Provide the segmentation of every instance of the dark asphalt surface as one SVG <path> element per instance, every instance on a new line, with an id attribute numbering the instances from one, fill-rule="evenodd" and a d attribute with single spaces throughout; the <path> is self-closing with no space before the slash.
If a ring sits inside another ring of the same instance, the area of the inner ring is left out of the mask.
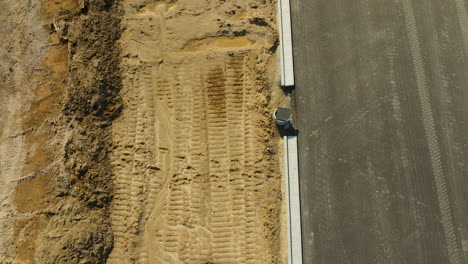
<path id="1" fill-rule="evenodd" d="M 299 152 L 303 232 L 304 264 L 378 263 L 417 264 L 457 264 L 468 263 L 468 17 L 465 0 L 291 0 L 292 12 L 296 77 L 295 104 L 299 133 Z"/>

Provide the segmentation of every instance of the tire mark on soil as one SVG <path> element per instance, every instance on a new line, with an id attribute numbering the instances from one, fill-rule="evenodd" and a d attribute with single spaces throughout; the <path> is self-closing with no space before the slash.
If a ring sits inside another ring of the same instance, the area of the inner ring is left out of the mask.
<path id="1" fill-rule="evenodd" d="M 422 114 L 423 124 L 426 136 L 437 193 L 442 224 L 446 241 L 447 252 L 448 252 L 450 264 L 457 264 L 461 263 L 460 252 L 455 231 L 445 176 L 442 166 L 440 150 L 438 139 L 436 133 L 435 124 L 427 83 L 426 75 L 418 35 L 414 12 L 411 0 L 403 0 L 403 7 L 407 34 L 411 51 L 413 58 L 413 66 L 415 71 L 418 95 L 420 102 Z"/>

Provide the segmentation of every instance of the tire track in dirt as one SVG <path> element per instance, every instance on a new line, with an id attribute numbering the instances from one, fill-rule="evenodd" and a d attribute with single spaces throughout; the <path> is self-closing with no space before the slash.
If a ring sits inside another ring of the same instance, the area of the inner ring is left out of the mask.
<path id="1" fill-rule="evenodd" d="M 115 212 L 112 217 L 115 239 L 114 252 L 120 252 L 120 259 L 117 261 L 130 262 L 132 254 L 131 250 L 124 245 L 137 243 L 135 234 L 139 232 L 139 224 L 142 216 L 145 197 L 143 196 L 147 178 L 151 172 L 158 169 L 150 160 L 150 154 L 147 149 L 146 144 L 152 141 L 145 132 L 147 128 L 147 122 L 150 124 L 149 131 L 154 131 L 153 123 L 146 121 L 154 119 L 151 115 L 152 109 L 150 106 L 152 102 L 151 98 L 148 94 L 148 90 L 152 88 L 151 68 L 147 67 L 142 69 L 135 84 L 135 90 L 131 91 L 130 103 L 128 108 L 129 114 L 125 122 L 127 125 L 126 129 L 122 134 L 123 141 L 117 148 L 122 150 L 121 159 L 115 162 L 116 170 L 115 180 L 116 188 L 116 197 L 113 204 L 113 212 Z M 110 262 L 115 261 L 112 256 Z M 139 101 L 143 105 L 138 105 Z"/>
<path id="2" fill-rule="evenodd" d="M 426 75 L 418 35 L 414 12 L 411 0 L 403 0 L 403 7 L 408 38 L 413 59 L 413 64 L 416 76 L 417 87 L 421 108 L 424 128 L 426 135 L 434 178 L 438 197 L 442 224 L 444 231 L 447 245 L 447 251 L 449 256 L 450 264 L 461 264 L 460 251 L 455 232 L 453 219 L 445 175 L 442 166 L 440 154 L 440 149 L 438 139 L 436 134 L 435 125 L 429 93 L 427 85 Z"/>
<path id="3" fill-rule="evenodd" d="M 187 79 L 187 82 L 192 82 L 193 92 L 193 103 L 192 107 L 193 111 L 193 119 L 190 145 L 191 169 L 186 172 L 192 181 L 190 192 L 190 203 L 189 207 L 191 212 L 191 226 L 201 226 L 207 222 L 207 215 L 204 213 L 208 211 L 207 198 L 209 195 L 209 189 L 207 185 L 209 181 L 208 176 L 207 160 L 208 146 L 204 144 L 207 142 L 206 106 L 205 98 L 206 92 L 203 88 L 203 79 L 201 69 L 192 68 L 191 77 Z M 208 233 L 200 230 L 193 232 L 189 232 L 187 241 L 190 241 L 190 245 L 184 253 L 184 258 L 187 259 L 186 263 L 199 263 L 209 258 L 209 251 L 206 242 L 208 239 Z"/>
<path id="4" fill-rule="evenodd" d="M 228 151 L 226 147 L 226 140 L 228 140 L 226 98 L 226 82 L 224 69 L 218 65 L 208 71 L 207 78 L 207 100 L 208 148 L 209 167 L 211 208 L 212 214 L 209 219 L 211 236 L 212 254 L 213 262 L 227 261 L 231 258 L 236 258 L 232 254 L 230 257 L 230 250 L 232 246 L 232 232 L 229 221 L 230 208 L 229 185 L 227 181 L 228 177 L 228 172 L 223 164 L 227 164 L 228 159 Z"/>
<path id="5" fill-rule="evenodd" d="M 256 137 L 252 135 L 255 130 L 260 128 L 256 127 L 257 118 L 255 117 L 259 102 L 254 89 L 247 89 L 256 85 L 252 78 L 244 78 L 245 91 L 244 96 L 244 169 L 241 174 L 245 184 L 243 193 L 245 205 L 244 214 L 244 222 L 245 224 L 243 228 L 245 233 L 242 241 L 243 245 L 242 251 L 245 258 L 245 263 L 262 263 L 264 256 L 258 252 L 260 247 L 257 242 L 259 219 L 257 209 L 258 204 L 254 194 L 261 191 L 258 186 L 258 181 L 255 174 L 259 172 L 255 168 L 256 162 L 262 157 L 260 152 L 256 143 Z"/>
<path id="6" fill-rule="evenodd" d="M 148 126 L 145 120 L 148 120 L 147 110 L 152 108 L 148 104 L 148 97 L 144 92 L 152 87 L 151 72 L 151 68 L 146 67 L 141 70 L 136 87 L 137 88 L 136 95 L 135 105 L 133 106 L 136 110 L 136 121 L 134 141 L 134 161 L 131 174 L 132 183 L 130 189 L 131 193 L 129 198 L 131 203 L 130 218 L 126 221 L 130 228 L 130 234 L 135 234 L 139 231 L 139 225 L 144 204 L 143 201 L 145 200 L 143 196 L 146 183 L 146 178 L 148 171 L 146 168 L 152 165 L 147 161 L 146 130 Z M 141 102 L 143 106 L 136 104 L 136 102 Z M 132 239 L 135 240 L 134 235 L 132 235 Z"/>
<path id="7" fill-rule="evenodd" d="M 148 214 L 154 206 L 155 197 L 161 190 L 163 183 L 161 180 L 161 165 L 158 158 L 160 155 L 156 154 L 159 147 L 159 140 L 157 137 L 159 129 L 157 127 L 158 123 L 156 117 L 156 100 L 154 92 L 155 85 L 154 82 L 155 67 L 150 64 L 143 67 L 138 78 L 138 87 L 142 94 L 140 100 L 144 103 L 140 107 L 143 111 L 144 120 L 142 130 L 141 140 L 137 145 L 137 149 L 140 153 L 141 158 L 139 162 L 141 173 L 140 179 L 143 180 L 132 186 L 134 190 L 131 197 L 138 197 L 135 203 L 139 206 L 134 209 L 133 214 L 137 216 L 134 220 L 135 225 L 134 230 L 135 233 L 143 232 L 149 216 Z M 141 247 L 141 241 L 135 235 L 135 246 L 137 250 L 136 255 L 136 263 L 147 263 L 147 253 L 144 247 Z M 133 176 L 133 178 L 138 179 L 138 176 Z"/>
<path id="8" fill-rule="evenodd" d="M 187 135 L 192 134 L 193 120 L 192 112 L 193 114 L 192 104 L 193 100 L 191 83 L 193 75 L 190 68 L 186 67 L 178 67 L 173 71 L 177 73 L 170 79 L 173 81 L 172 88 L 174 91 L 174 101 L 173 114 L 175 119 L 174 126 L 174 138 L 173 149 L 174 153 L 173 162 L 171 166 L 174 170 L 169 185 L 170 190 L 169 199 L 165 213 L 168 218 L 168 230 L 172 230 L 167 235 L 165 242 L 165 250 L 177 255 L 181 248 L 187 247 L 188 240 L 187 239 L 188 231 L 185 225 L 189 225 L 191 208 L 189 204 L 190 198 L 190 185 L 192 181 L 193 172 L 189 159 L 190 139 Z M 180 254 L 179 259 L 185 261 L 189 256 L 185 250 Z"/>
<path id="9" fill-rule="evenodd" d="M 227 93 L 227 117 L 229 121 L 228 126 L 229 135 L 228 150 L 230 159 L 229 162 L 229 182 L 231 186 L 231 192 L 232 214 L 231 218 L 234 223 L 233 234 L 234 243 L 237 243 L 236 249 L 239 254 L 238 259 L 239 263 L 245 263 L 246 259 L 243 253 L 242 244 L 238 241 L 243 241 L 245 224 L 243 209 L 245 205 L 245 200 L 243 194 L 245 186 L 245 182 L 241 174 L 245 162 L 244 157 L 244 137 L 243 133 L 245 116 L 244 111 L 244 95 L 245 89 L 243 77 L 245 69 L 244 65 L 245 63 L 244 56 L 237 56 L 228 58 L 226 70 L 226 90 L 230 92 Z"/>
<path id="10" fill-rule="evenodd" d="M 216 139 L 217 134 L 225 134 L 218 139 L 225 141 L 218 146 L 213 147 L 213 152 L 210 169 L 210 175 L 215 176 L 211 186 L 213 199 L 212 206 L 217 217 L 213 217 L 213 262 L 228 263 L 249 263 L 253 257 L 250 252 L 255 250 L 255 245 L 250 243 L 249 238 L 253 232 L 252 228 L 253 216 L 249 202 L 250 197 L 244 195 L 252 185 L 244 179 L 249 177 L 244 159 L 248 159 L 244 150 L 244 142 L 250 138 L 251 134 L 244 134 L 244 126 L 243 121 L 245 116 L 243 107 L 244 93 L 244 56 L 229 57 L 225 63 L 225 70 L 217 69 L 210 73 L 214 86 L 208 85 L 207 90 L 210 97 L 210 89 L 213 93 L 212 100 L 208 99 L 211 104 L 211 123 L 214 130 L 212 138 Z M 218 164 L 229 164 L 229 168 L 224 168 Z M 229 122 L 218 122 L 218 120 L 226 118 Z M 222 79 L 216 78 L 222 72 Z M 218 205 L 223 206 L 218 210 Z"/>
<path id="11" fill-rule="evenodd" d="M 132 167 L 126 164 L 133 164 L 134 158 L 133 144 L 135 137 L 134 127 L 136 126 L 136 120 L 128 117 L 134 116 L 136 112 L 135 106 L 130 106 L 128 109 L 128 115 L 123 119 L 126 126 L 122 127 L 121 133 L 116 133 L 121 140 L 117 146 L 118 159 L 113 162 L 115 174 L 114 176 L 115 196 L 112 207 L 111 221 L 114 235 L 114 246 L 113 255 L 109 258 L 110 263 L 119 262 L 128 255 L 125 248 L 125 244 L 130 239 L 128 232 L 127 219 L 129 218 L 131 209 L 131 188 L 127 188 L 132 185 L 131 173 Z M 119 259 L 113 257 L 114 254 L 119 256 Z"/>

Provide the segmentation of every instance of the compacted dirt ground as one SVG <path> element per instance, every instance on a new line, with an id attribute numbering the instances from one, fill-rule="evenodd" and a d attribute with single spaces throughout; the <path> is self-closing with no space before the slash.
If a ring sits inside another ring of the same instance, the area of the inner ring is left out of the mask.
<path id="1" fill-rule="evenodd" d="M 61 1 L 43 0 L 17 1 L 4 0 L 0 13 L 0 263 L 281 263 L 284 259 L 280 155 L 279 138 L 271 121 L 271 111 L 285 99 L 277 86 L 277 56 L 276 1 L 109 0 L 105 1 L 70 0 Z"/>
<path id="2" fill-rule="evenodd" d="M 126 29 L 122 37 L 125 72 L 122 96 L 127 107 L 113 125 L 115 148 L 112 158 L 115 169 L 115 198 L 112 205 L 111 216 L 115 242 L 109 263 L 191 263 L 274 263 L 279 248 L 278 213 L 280 198 L 278 160 L 271 152 L 276 147 L 272 137 L 268 99 L 275 72 L 272 66 L 276 35 L 275 26 L 276 4 L 242 1 L 183 1 L 125 1 L 124 6 L 124 18 L 122 23 Z"/>

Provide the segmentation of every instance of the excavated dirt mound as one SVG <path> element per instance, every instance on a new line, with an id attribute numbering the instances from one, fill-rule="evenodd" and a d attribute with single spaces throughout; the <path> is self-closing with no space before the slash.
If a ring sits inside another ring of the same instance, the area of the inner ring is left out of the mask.
<path id="1" fill-rule="evenodd" d="M 109 217 L 109 207 L 113 196 L 112 169 L 109 158 L 112 144 L 110 125 L 121 109 L 118 95 L 121 87 L 120 66 L 121 53 L 116 41 L 120 39 L 120 9 L 112 2 L 66 0 L 68 1 L 31 1 L 27 2 L 7 1 L 1 15 L 2 30 L 0 85 L 1 99 L 0 178 L 2 182 L 0 192 L 1 202 L 0 213 L 2 228 L 0 239 L 0 263 L 104 263 L 112 248 L 113 240 Z"/>

